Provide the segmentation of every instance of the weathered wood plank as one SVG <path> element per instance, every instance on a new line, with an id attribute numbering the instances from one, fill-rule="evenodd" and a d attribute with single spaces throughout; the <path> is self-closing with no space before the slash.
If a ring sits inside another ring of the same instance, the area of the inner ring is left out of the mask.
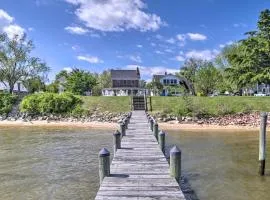
<path id="1" fill-rule="evenodd" d="M 95 199 L 98 200 L 140 200 L 150 200 L 154 199 L 165 200 L 184 200 L 185 198 L 178 184 L 169 174 L 169 165 L 161 150 L 155 137 L 150 130 L 145 113 L 142 111 L 134 111 L 130 120 L 129 128 L 126 131 L 126 136 L 123 137 L 121 143 L 121 149 L 118 149 L 111 163 L 111 174 L 109 177 L 105 177 Z"/>

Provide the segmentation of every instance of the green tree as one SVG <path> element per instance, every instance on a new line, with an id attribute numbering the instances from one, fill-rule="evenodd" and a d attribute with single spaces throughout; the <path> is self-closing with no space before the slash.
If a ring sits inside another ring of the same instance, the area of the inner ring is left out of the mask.
<path id="1" fill-rule="evenodd" d="M 195 85 L 197 92 L 201 93 L 202 95 L 206 96 L 213 93 L 216 90 L 221 76 L 219 72 L 214 66 L 212 62 L 205 62 L 203 66 L 202 65 L 196 74 L 195 81 Z"/>
<path id="2" fill-rule="evenodd" d="M 0 34 L 0 80 L 5 84 L 7 83 L 10 89 L 9 92 L 12 93 L 16 82 L 25 80 L 30 78 L 34 78 L 39 76 L 49 71 L 48 66 L 37 57 L 32 57 L 31 52 L 34 47 L 32 40 L 27 40 L 26 35 L 20 37 L 17 35 L 11 39 L 5 34 Z"/>
<path id="3" fill-rule="evenodd" d="M 236 51 L 229 53 L 227 56 L 228 62 L 232 65 L 225 70 L 230 74 L 231 78 L 236 82 L 239 87 L 245 87 L 253 84 L 260 83 L 270 83 L 270 21 L 270 10 L 266 9 L 267 10 L 262 11 L 260 15 L 259 20 L 257 24 L 258 30 L 246 33 L 247 38 L 238 42 L 236 47 Z"/>
<path id="4" fill-rule="evenodd" d="M 191 58 L 187 60 L 181 68 L 180 71 L 181 72 L 176 75 L 180 77 L 180 78 L 183 77 L 186 79 L 187 84 L 189 84 L 190 92 L 195 95 L 196 93 L 195 88 L 196 74 L 201 67 L 204 63 L 206 61 L 204 61 L 200 59 Z"/>
<path id="5" fill-rule="evenodd" d="M 74 70 L 70 73 L 68 75 L 64 83 L 63 84 L 65 88 L 65 90 L 74 94 L 79 95 L 85 95 L 85 92 L 91 91 L 96 84 L 97 86 L 97 81 L 93 74 L 92 74 L 89 72 L 82 70 L 76 69 L 72 69 Z"/>
<path id="6" fill-rule="evenodd" d="M 30 78 L 23 81 L 23 85 L 25 86 L 29 93 L 33 93 L 41 91 L 44 91 L 45 89 L 45 84 L 41 78 L 39 77 L 33 77 L 35 78 Z"/>
<path id="7" fill-rule="evenodd" d="M 93 87 L 93 95 L 98 96 L 102 94 L 102 89 L 106 88 L 110 88 L 112 87 L 111 74 L 110 70 L 106 70 L 104 71 L 100 74 L 96 74 L 95 76 L 97 80 L 97 84 Z"/>

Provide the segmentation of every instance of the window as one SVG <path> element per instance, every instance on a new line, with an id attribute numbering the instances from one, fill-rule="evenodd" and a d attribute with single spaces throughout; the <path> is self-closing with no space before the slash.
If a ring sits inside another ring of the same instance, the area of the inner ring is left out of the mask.
<path id="1" fill-rule="evenodd" d="M 166 85 L 166 79 L 163 79 L 163 84 Z"/>
<path id="2" fill-rule="evenodd" d="M 174 84 L 176 85 L 177 84 L 177 80 L 175 78 L 174 80 Z"/>

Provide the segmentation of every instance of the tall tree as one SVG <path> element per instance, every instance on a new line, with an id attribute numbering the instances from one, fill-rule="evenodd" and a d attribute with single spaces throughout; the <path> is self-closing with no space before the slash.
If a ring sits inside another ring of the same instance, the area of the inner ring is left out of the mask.
<path id="1" fill-rule="evenodd" d="M 196 75 L 196 74 L 201 67 L 204 63 L 206 61 L 204 61 L 200 59 L 191 58 L 187 60 L 186 60 L 183 66 L 181 67 L 180 72 L 180 73 L 175 74 L 180 77 L 184 77 L 188 83 L 186 84 L 189 84 L 190 92 L 195 95 L 196 95 L 195 87 Z"/>
<path id="2" fill-rule="evenodd" d="M 112 86 L 111 74 L 110 70 L 105 70 L 100 74 L 95 74 L 96 80 L 97 78 L 97 83 L 93 88 L 93 95 L 98 96 L 102 94 L 102 89 L 107 88 L 111 88 Z"/>
<path id="3" fill-rule="evenodd" d="M 201 93 L 202 95 L 206 96 L 213 93 L 217 88 L 220 78 L 221 77 L 219 72 L 214 66 L 212 62 L 204 62 L 204 65 L 200 67 L 200 68 L 196 74 L 195 81 L 195 85 L 197 92 Z"/>
<path id="4" fill-rule="evenodd" d="M 32 40 L 27 40 L 26 35 L 20 37 L 17 35 L 11 39 L 5 34 L 0 34 L 0 79 L 4 84 L 8 84 L 9 88 L 9 92 L 12 93 L 16 82 L 25 80 L 30 78 L 34 78 L 39 76 L 49 71 L 48 66 L 43 62 L 39 58 L 31 56 L 31 52 L 34 47 Z"/>
<path id="5" fill-rule="evenodd" d="M 89 72 L 82 70 L 76 69 L 72 69 L 74 70 L 70 73 L 68 75 L 65 82 L 63 84 L 65 88 L 66 91 L 71 92 L 74 94 L 81 95 L 85 95 L 85 92 L 91 91 L 93 88 L 97 83 L 97 81 L 93 74 L 92 74 Z"/>
<path id="6" fill-rule="evenodd" d="M 270 10 L 267 9 L 261 12 L 257 25 L 258 29 L 257 31 L 253 31 L 246 33 L 247 38 L 238 42 L 237 47 L 237 51 L 232 52 L 227 55 L 227 58 L 231 65 L 227 70 L 227 71 L 235 80 L 240 87 L 245 87 L 251 84 L 260 83 L 270 83 L 270 21 Z"/>

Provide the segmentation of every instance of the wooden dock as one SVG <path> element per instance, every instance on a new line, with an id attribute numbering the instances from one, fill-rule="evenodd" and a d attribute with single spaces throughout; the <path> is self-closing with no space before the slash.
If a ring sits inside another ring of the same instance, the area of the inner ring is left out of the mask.
<path id="1" fill-rule="evenodd" d="M 95 199 L 98 200 L 122 200 L 126 199 L 135 200 L 148 200 L 152 199 L 165 200 L 184 200 L 185 198 L 176 180 L 170 176 L 169 169 L 169 165 L 164 155 L 161 150 L 155 137 L 149 127 L 146 115 L 144 111 L 133 111 L 128 128 L 126 131 L 126 136 L 123 137 L 121 143 L 121 149 L 118 149 L 112 161 L 110 169 L 110 176 L 104 178 Z"/>

